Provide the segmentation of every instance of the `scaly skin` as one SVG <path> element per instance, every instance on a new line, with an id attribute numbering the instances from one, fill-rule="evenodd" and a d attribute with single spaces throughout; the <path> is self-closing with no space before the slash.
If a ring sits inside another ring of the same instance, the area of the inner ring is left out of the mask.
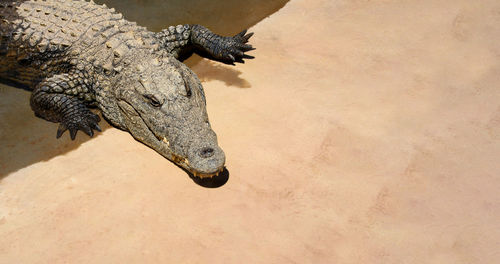
<path id="1" fill-rule="evenodd" d="M 117 127 L 130 132 L 133 137 L 198 177 L 211 177 L 218 174 L 224 168 L 225 158 L 208 120 L 204 93 L 200 82 L 194 73 L 181 62 L 194 52 L 211 59 L 230 64 L 254 57 L 244 54 L 254 48 L 246 43 L 252 35 L 245 31 L 233 37 L 222 37 L 199 25 L 186 25 L 172 26 L 156 34 L 126 20 L 112 9 L 90 2 L 75 0 L 31 0 L 27 1 L 0 1 L 0 79 L 17 83 L 32 90 L 30 103 L 35 115 L 52 122 L 59 123 L 58 138 L 68 129 L 72 140 L 80 130 L 92 137 L 95 129 L 99 131 L 99 116 L 90 111 L 89 107 L 97 107 L 108 121 Z"/>

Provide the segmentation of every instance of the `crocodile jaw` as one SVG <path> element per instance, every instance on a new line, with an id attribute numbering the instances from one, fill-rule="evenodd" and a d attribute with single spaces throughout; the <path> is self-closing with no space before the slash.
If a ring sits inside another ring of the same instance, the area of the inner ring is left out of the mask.
<path id="1" fill-rule="evenodd" d="M 192 159 L 192 163 L 186 156 L 177 154 L 173 150 L 170 142 L 166 137 L 156 136 L 152 129 L 148 127 L 139 114 L 131 105 L 124 101 L 118 101 L 118 105 L 123 116 L 124 125 L 134 138 L 150 147 L 166 158 L 183 168 L 196 177 L 203 178 L 211 178 L 219 175 L 224 169 L 225 158 L 224 154 L 220 148 L 216 147 L 217 150 L 221 156 L 217 162 L 219 165 L 210 171 L 198 169 L 193 165 L 195 158 Z"/>

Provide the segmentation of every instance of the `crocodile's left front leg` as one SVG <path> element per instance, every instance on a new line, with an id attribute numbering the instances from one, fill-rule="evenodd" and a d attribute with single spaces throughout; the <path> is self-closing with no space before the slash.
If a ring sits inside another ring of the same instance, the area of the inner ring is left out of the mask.
<path id="1" fill-rule="evenodd" d="M 67 130 L 69 130 L 71 139 L 75 139 L 77 131 L 81 130 L 92 137 L 94 133 L 93 130 L 102 131 L 98 124 L 100 120 L 99 116 L 91 112 L 87 107 L 82 100 L 72 95 L 74 91 L 84 89 L 84 84 L 70 78 L 68 74 L 56 75 L 44 80 L 35 87 L 31 96 L 30 103 L 35 115 L 51 122 L 60 123 L 57 133 L 57 139 Z"/>
<path id="2" fill-rule="evenodd" d="M 244 63 L 244 59 L 253 59 L 254 57 L 244 53 L 255 49 L 248 42 L 253 33 L 246 34 L 247 29 L 234 36 L 227 37 L 218 35 L 212 32 L 208 29 L 200 25 L 179 25 L 175 27 L 172 26 L 157 33 L 157 37 L 161 45 L 181 61 L 187 58 L 194 52 L 203 57 L 234 65 L 235 62 Z"/>

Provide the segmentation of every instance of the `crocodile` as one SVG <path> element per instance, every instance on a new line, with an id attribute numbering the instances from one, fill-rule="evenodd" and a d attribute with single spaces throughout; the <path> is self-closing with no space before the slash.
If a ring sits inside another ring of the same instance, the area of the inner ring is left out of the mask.
<path id="1" fill-rule="evenodd" d="M 0 77 L 2 82 L 19 85 L 31 91 L 30 105 L 36 116 L 59 125 L 55 136 L 59 138 L 68 130 L 72 141 L 79 130 L 92 137 L 95 131 L 101 131 L 99 112 L 110 124 L 129 133 L 136 139 L 198 178 L 211 178 L 223 171 L 225 164 L 225 154 L 218 144 L 217 137 L 211 127 L 206 109 L 206 99 L 200 79 L 182 62 L 194 53 L 206 58 L 227 64 L 244 63 L 246 59 L 254 59 L 246 53 L 254 49 L 248 42 L 253 33 L 249 33 L 245 30 L 235 36 L 221 36 L 200 25 L 194 24 L 171 26 L 156 33 L 123 18 L 122 14 L 106 6 L 83 0 L 30 0 L 10 1 L 0 0 Z"/>

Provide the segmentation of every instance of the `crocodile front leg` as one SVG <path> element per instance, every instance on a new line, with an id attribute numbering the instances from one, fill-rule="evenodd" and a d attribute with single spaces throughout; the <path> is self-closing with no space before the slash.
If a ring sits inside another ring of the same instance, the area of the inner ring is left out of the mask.
<path id="1" fill-rule="evenodd" d="M 39 83 L 32 93 L 30 101 L 31 107 L 37 116 L 52 122 L 60 123 L 57 133 L 57 138 L 61 137 L 66 130 L 69 130 L 71 139 L 74 140 L 79 129 L 92 137 L 94 133 L 92 129 L 102 131 L 98 124 L 100 120 L 99 116 L 91 112 L 81 100 L 66 93 L 78 91 L 78 87 L 73 88 L 74 82 L 70 82 L 67 74 L 61 74 L 49 78 Z"/>
<path id="2" fill-rule="evenodd" d="M 157 37 L 164 48 L 174 55 L 178 59 L 183 60 L 187 58 L 194 52 L 203 57 L 229 64 L 234 65 L 235 62 L 244 63 L 244 59 L 253 59 L 254 57 L 244 53 L 255 49 L 248 42 L 253 33 L 246 34 L 247 29 L 234 36 L 226 37 L 215 34 L 208 29 L 200 25 L 179 25 L 176 27 L 172 26 L 157 33 Z"/>

